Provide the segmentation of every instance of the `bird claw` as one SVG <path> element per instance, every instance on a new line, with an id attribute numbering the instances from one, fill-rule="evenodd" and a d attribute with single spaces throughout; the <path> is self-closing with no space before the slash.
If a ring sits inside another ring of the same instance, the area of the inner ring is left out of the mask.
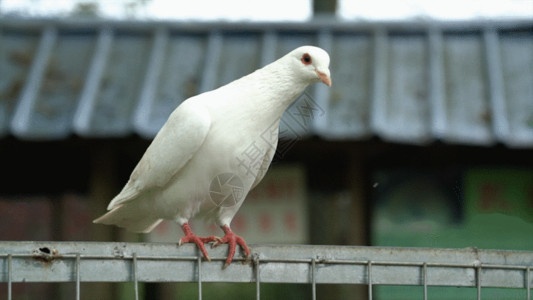
<path id="1" fill-rule="evenodd" d="M 251 263 L 252 263 L 252 257 L 251 255 L 247 255 L 243 261 L 242 262 L 243 265 L 247 265 Z"/>
<path id="2" fill-rule="evenodd" d="M 208 243 L 216 240 L 219 238 L 214 236 L 206 237 L 200 237 L 193 233 L 187 223 L 185 223 L 182 228 L 185 234 L 185 236 L 179 239 L 178 243 L 178 247 L 185 243 L 192 243 L 196 244 L 198 248 L 201 252 L 204 257 L 207 261 L 211 261 L 210 257 L 209 257 L 206 249 L 204 243 Z"/>
<path id="3" fill-rule="evenodd" d="M 243 249 L 245 256 L 245 261 L 250 259 L 250 251 L 246 243 L 243 238 L 239 236 L 232 232 L 228 225 L 222 227 L 225 232 L 225 236 L 221 238 L 216 238 L 214 244 L 213 242 L 212 247 L 215 247 L 221 244 L 227 243 L 229 246 L 229 251 L 228 256 L 224 265 L 222 269 L 226 269 L 231 263 L 234 257 L 236 250 L 236 246 L 239 245 Z"/>
<path id="4" fill-rule="evenodd" d="M 246 243 L 243 238 L 239 236 L 232 232 L 228 225 L 221 226 L 225 233 L 225 236 L 221 238 L 216 236 L 204 237 L 200 237 L 193 233 L 188 224 L 186 223 L 182 226 L 185 236 L 179 239 L 178 245 L 180 246 L 185 243 L 195 243 L 207 261 L 212 261 L 208 255 L 204 244 L 207 243 L 212 242 L 211 249 L 221 244 L 229 244 L 229 252 L 225 263 L 222 269 L 226 269 L 231 263 L 234 257 L 236 250 L 237 245 L 241 246 L 245 255 L 244 264 L 249 263 L 251 259 L 250 251 Z"/>
<path id="5" fill-rule="evenodd" d="M 211 244 L 211 248 L 214 248 L 218 246 L 223 243 L 224 243 L 222 239 L 223 238 L 217 237 L 215 237 L 215 239 L 213 243 Z"/>

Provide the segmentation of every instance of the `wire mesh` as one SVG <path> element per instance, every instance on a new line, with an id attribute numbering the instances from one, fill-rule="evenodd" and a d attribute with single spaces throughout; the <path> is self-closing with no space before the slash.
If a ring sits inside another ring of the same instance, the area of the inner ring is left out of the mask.
<path id="1" fill-rule="evenodd" d="M 482 299 L 482 288 L 489 287 L 525 288 L 524 299 L 530 300 L 531 280 L 531 267 L 533 263 L 533 252 L 468 249 L 390 248 L 371 247 L 315 246 L 304 245 L 298 246 L 251 246 L 253 255 L 252 264 L 244 264 L 245 259 L 236 256 L 234 263 L 226 270 L 222 269 L 227 248 L 219 247 L 211 250 L 211 262 L 205 261 L 193 245 L 178 246 L 173 244 L 52 242 L 0 242 L 0 282 L 8 282 L 7 299 L 12 299 L 12 283 L 17 282 L 76 282 L 76 299 L 80 299 L 80 282 L 133 282 L 135 300 L 139 300 L 139 282 L 196 282 L 198 286 L 198 299 L 202 299 L 202 287 L 204 282 L 256 282 L 256 300 L 261 298 L 261 283 L 305 283 L 311 285 L 312 300 L 317 298 L 317 284 L 334 283 L 368 285 L 368 299 L 376 297 L 374 287 L 384 285 L 412 285 L 423 286 L 423 299 L 428 299 L 428 286 L 448 286 L 471 287 L 477 289 L 477 299 Z"/>

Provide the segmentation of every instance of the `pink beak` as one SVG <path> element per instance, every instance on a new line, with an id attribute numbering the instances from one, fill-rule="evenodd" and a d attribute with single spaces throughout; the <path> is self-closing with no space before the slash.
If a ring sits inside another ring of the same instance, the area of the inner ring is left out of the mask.
<path id="1" fill-rule="evenodd" d="M 314 71 L 318 74 L 318 75 L 321 81 L 329 87 L 331 87 L 332 83 L 330 76 L 328 74 L 321 72 L 317 70 Z"/>

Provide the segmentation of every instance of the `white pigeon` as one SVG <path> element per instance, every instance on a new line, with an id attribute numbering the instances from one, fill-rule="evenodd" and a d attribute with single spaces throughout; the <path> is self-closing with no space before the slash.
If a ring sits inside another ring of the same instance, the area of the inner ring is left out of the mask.
<path id="1" fill-rule="evenodd" d="M 260 69 L 217 89 L 189 98 L 176 108 L 158 133 L 133 171 L 129 180 L 118 195 L 109 204 L 107 213 L 93 222 L 119 226 L 135 232 L 150 232 L 164 219 L 174 220 L 181 226 L 185 234 L 178 243 L 195 243 L 205 258 L 210 260 L 203 243 L 214 242 L 213 246 L 229 243 L 229 252 L 224 268 L 231 264 L 237 244 L 241 246 L 249 259 L 250 252 L 244 240 L 230 230 L 230 223 L 249 191 L 261 181 L 276 151 L 281 116 L 288 107 L 310 84 L 321 81 L 330 87 L 329 55 L 322 49 L 312 46 L 302 46 Z M 224 238 L 212 237 L 201 238 L 195 235 L 188 224 L 189 219 L 198 214 L 203 215 L 221 227 L 225 234 Z"/>

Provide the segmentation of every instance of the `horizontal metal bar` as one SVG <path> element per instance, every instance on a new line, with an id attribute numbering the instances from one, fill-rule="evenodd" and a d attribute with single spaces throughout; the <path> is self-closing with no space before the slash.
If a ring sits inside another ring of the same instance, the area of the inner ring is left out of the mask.
<path id="1" fill-rule="evenodd" d="M 316 283 L 368 284 L 368 265 L 372 265 L 372 285 L 418 285 L 437 286 L 504 287 L 525 288 L 531 284 L 528 271 L 533 265 L 533 251 L 480 250 L 475 248 L 458 249 L 409 248 L 362 247 L 350 246 L 274 245 L 251 245 L 252 253 L 260 262 L 261 282 Z M 133 277 L 139 282 L 198 282 L 198 261 L 200 254 L 194 245 L 187 244 L 179 247 L 175 244 L 159 243 L 44 242 L 0 242 L 0 282 L 75 282 L 79 277 L 84 282 L 120 282 L 131 281 Z M 227 270 L 222 270 L 228 247 L 220 246 L 209 250 L 212 261 L 202 263 L 202 282 L 255 282 L 257 275 L 252 264 L 246 264 L 238 250 L 234 263 Z M 11 259 L 11 276 L 8 271 L 9 256 Z"/>
<path id="2" fill-rule="evenodd" d="M 185 256 L 181 257 L 171 256 L 139 256 L 135 257 L 135 254 L 131 256 L 92 255 L 68 254 L 55 257 L 53 255 L 41 254 L 15 254 L 11 257 L 30 258 L 48 260 L 75 258 L 79 257 L 84 259 L 103 260 L 153 260 L 157 261 L 162 260 L 189 261 L 197 261 L 198 256 Z M 526 266 L 504 265 L 481 264 L 476 262 L 469 264 L 445 263 L 408 262 L 394 261 L 371 261 L 373 265 L 392 266 L 401 266 L 422 267 L 425 265 L 428 267 L 466 268 L 475 268 L 480 267 L 491 269 L 526 270 L 530 267 Z M 367 265 L 369 261 L 353 260 L 310 259 L 279 259 L 274 258 L 270 259 L 264 259 L 263 262 L 276 263 L 306 263 L 310 264 L 314 263 L 318 264 L 363 265 Z M 227 257 L 210 257 L 211 261 L 225 261 Z M 245 258 L 235 258 L 232 260 L 239 262 L 245 262 Z M 0 258 L 9 256 L 6 254 L 0 254 Z"/>
<path id="3" fill-rule="evenodd" d="M 518 18 L 507 20 L 464 20 L 451 21 L 417 20 L 380 21 L 370 22 L 348 21 L 339 22 L 336 18 L 315 19 L 309 22 L 224 22 L 156 21 L 143 21 L 96 19 L 80 19 L 58 18 L 53 19 L 1 18 L 0 26 L 29 30 L 39 30 L 44 26 L 56 26 L 61 30 L 66 29 L 71 30 L 75 29 L 88 30 L 86 28 L 107 26 L 122 30 L 135 30 L 148 34 L 156 28 L 165 27 L 171 30 L 184 31 L 210 31 L 214 28 L 229 31 L 254 30 L 260 32 L 267 30 L 275 30 L 286 31 L 290 30 L 309 31 L 321 30 L 325 28 L 342 31 L 371 31 L 378 27 L 388 27 L 393 28 L 397 31 L 417 31 L 429 26 L 437 26 L 447 30 L 463 30 L 467 27 L 472 30 L 481 30 L 487 27 L 494 27 L 498 29 L 502 29 L 531 26 L 531 18 Z"/>

